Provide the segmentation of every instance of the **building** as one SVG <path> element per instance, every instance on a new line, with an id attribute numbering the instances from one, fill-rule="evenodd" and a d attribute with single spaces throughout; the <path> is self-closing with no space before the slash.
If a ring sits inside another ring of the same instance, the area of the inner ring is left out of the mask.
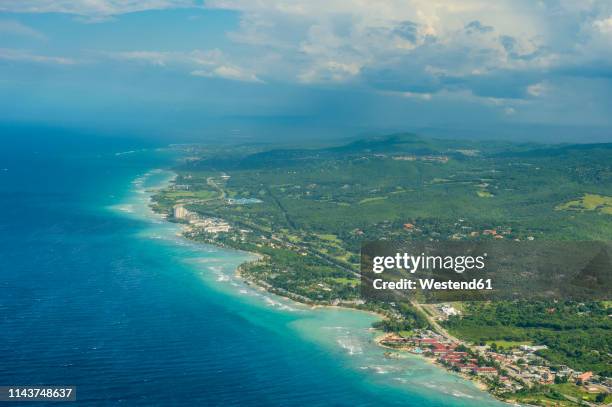
<path id="1" fill-rule="evenodd" d="M 173 214 L 174 218 L 179 219 L 186 219 L 189 214 L 189 212 L 184 206 L 179 204 L 180 205 L 175 205 L 173 208 Z"/>
<path id="2" fill-rule="evenodd" d="M 473 373 L 479 376 L 493 376 L 498 374 L 497 369 L 493 367 L 477 367 L 473 369 L 472 370 Z"/>
<path id="3" fill-rule="evenodd" d="M 522 351 L 529 352 L 535 352 L 539 350 L 542 350 L 547 349 L 547 346 L 545 345 L 532 346 L 528 345 L 520 345 L 520 347 L 519 347 Z"/>
<path id="4" fill-rule="evenodd" d="M 208 233 L 212 233 L 229 232 L 231 228 L 230 228 L 229 224 L 224 223 L 210 226 L 204 228 L 204 231 Z"/>
<path id="5" fill-rule="evenodd" d="M 584 383 L 590 380 L 593 376 L 593 372 L 591 371 L 587 371 L 575 377 L 576 381 L 580 381 Z"/>
<path id="6" fill-rule="evenodd" d="M 432 353 L 435 355 L 440 355 L 448 353 L 450 349 L 445 345 L 439 344 L 435 344 L 437 345 L 432 345 Z"/>
<path id="7" fill-rule="evenodd" d="M 561 365 L 557 373 L 560 376 L 568 377 L 569 378 L 573 376 L 574 372 L 573 370 L 568 367 L 564 365 Z"/>
<path id="8" fill-rule="evenodd" d="M 448 317 L 453 316 L 459 315 L 460 313 L 459 311 L 452 306 L 447 304 L 444 304 L 440 306 L 440 310 L 444 315 Z"/>
<path id="9" fill-rule="evenodd" d="M 458 370 L 463 373 L 468 373 L 473 371 L 473 369 L 477 368 L 477 365 L 473 364 L 461 364 L 457 365 Z"/>

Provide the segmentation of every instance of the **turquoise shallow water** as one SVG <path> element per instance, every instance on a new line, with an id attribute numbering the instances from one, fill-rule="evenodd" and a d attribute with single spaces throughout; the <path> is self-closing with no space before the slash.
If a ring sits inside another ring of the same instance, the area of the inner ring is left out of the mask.
<path id="1" fill-rule="evenodd" d="M 233 276 L 235 268 L 250 255 L 191 243 L 178 236 L 178 226 L 165 222 L 148 210 L 148 190 L 168 180 L 170 172 L 153 169 L 171 165 L 172 156 L 152 150 L 100 142 L 73 149 L 63 146 L 16 145 L 12 151 L 0 153 L 0 249 L 0 359 L 0 384 L 76 384 L 79 404 L 172 405 L 493 405 L 498 403 L 470 383 L 410 355 L 400 360 L 383 358 L 384 351 L 371 342 L 375 333 L 368 328 L 375 317 L 367 313 L 340 309 L 312 309 L 249 287 Z"/>

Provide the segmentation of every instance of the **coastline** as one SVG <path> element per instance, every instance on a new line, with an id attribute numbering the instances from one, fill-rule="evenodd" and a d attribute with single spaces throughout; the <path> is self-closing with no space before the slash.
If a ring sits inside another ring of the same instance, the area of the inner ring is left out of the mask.
<path id="1" fill-rule="evenodd" d="M 313 310 L 320 309 L 332 309 L 358 311 L 374 316 L 378 319 L 381 320 L 387 317 L 385 314 L 371 310 L 366 310 L 351 306 L 349 305 L 315 304 L 305 299 L 302 302 L 297 296 L 285 295 L 277 290 L 273 286 L 268 287 L 257 280 L 251 279 L 245 276 L 241 272 L 241 267 L 249 262 L 258 260 L 250 260 L 240 264 L 234 271 L 235 276 L 248 285 L 262 291 L 272 294 L 308 307 Z M 429 358 L 422 355 L 415 355 L 422 361 L 435 368 L 457 377 L 474 385 L 480 391 L 491 396 L 496 400 L 505 404 L 512 405 L 517 405 L 516 401 L 500 398 L 490 391 L 486 384 L 476 377 L 465 374 L 454 372 L 436 361 L 435 359 Z M 382 339 L 390 335 L 377 328 L 369 327 L 369 329 L 380 334 L 374 337 L 373 341 L 377 347 L 394 351 L 399 352 L 403 355 L 414 354 L 404 349 L 392 348 L 381 343 Z M 265 255 L 255 252 L 250 252 L 212 243 L 204 243 L 225 249 L 229 249 L 245 253 L 258 259 L 262 258 Z M 180 236 L 195 243 L 202 243 L 190 239 L 186 236 Z M 531 406 L 528 404 L 521 404 L 525 406 Z"/>
<path id="2" fill-rule="evenodd" d="M 376 337 L 375 340 L 376 344 L 381 347 L 392 351 L 406 353 L 413 353 L 408 350 L 400 348 L 394 348 L 390 346 L 384 345 L 382 342 L 392 336 L 392 334 L 383 334 Z M 481 390 L 488 393 L 494 395 L 488 391 L 488 388 L 485 383 L 473 377 L 461 373 L 453 372 L 458 376 L 464 379 L 473 383 Z M 422 359 L 440 369 L 442 369 L 450 372 L 450 370 L 432 358 L 422 357 Z M 508 402 L 507 400 L 497 399 L 504 402 Z"/>
<path id="3" fill-rule="evenodd" d="M 322 309 L 359 311 L 369 315 L 373 316 L 378 320 L 382 320 L 389 317 L 383 313 L 372 310 L 363 309 L 357 306 L 350 304 L 325 304 L 315 303 L 306 298 L 276 288 L 268 284 L 264 284 L 256 279 L 249 278 L 242 273 L 243 265 L 263 259 L 265 255 L 261 253 L 248 251 L 220 244 L 217 242 L 201 242 L 191 238 L 185 234 L 186 226 L 170 221 L 164 217 L 162 217 L 163 222 L 172 223 L 180 226 L 180 231 L 177 235 L 195 244 L 209 245 L 223 249 L 227 249 L 245 254 L 252 258 L 239 264 L 234 271 L 234 276 L 247 285 L 259 291 L 275 295 L 300 305 L 309 307 L 312 310 Z M 474 378 L 464 374 L 457 374 L 438 363 L 434 360 L 420 355 L 415 355 L 422 361 L 438 370 L 443 371 L 453 376 L 470 383 L 481 392 L 490 396 L 495 400 L 503 403 L 508 404 L 508 400 L 501 399 L 488 390 L 487 386 L 482 382 Z M 160 215 L 160 213 L 155 211 L 151 203 L 151 199 L 152 193 L 156 190 L 162 189 L 168 185 L 176 178 L 177 174 L 170 170 L 165 170 L 174 174 L 164 181 L 163 185 L 159 185 L 150 191 L 148 207 L 151 212 L 156 215 Z M 381 349 L 394 349 L 380 344 L 380 339 L 388 335 L 379 329 L 374 328 L 370 326 L 367 330 L 381 334 L 374 337 L 373 341 L 376 346 Z M 407 355 L 411 353 L 404 350 L 398 350 Z"/>

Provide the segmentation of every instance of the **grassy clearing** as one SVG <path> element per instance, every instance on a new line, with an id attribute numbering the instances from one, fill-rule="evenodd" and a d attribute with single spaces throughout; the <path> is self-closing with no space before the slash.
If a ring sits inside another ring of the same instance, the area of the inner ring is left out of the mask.
<path id="1" fill-rule="evenodd" d="M 353 287 L 357 286 L 359 284 L 360 280 L 356 279 L 339 277 L 337 278 L 330 278 L 330 280 L 336 283 Z"/>
<path id="2" fill-rule="evenodd" d="M 494 195 L 488 191 L 480 190 L 478 191 L 476 191 L 476 193 L 479 197 L 484 198 L 492 198 Z"/>
<path id="3" fill-rule="evenodd" d="M 563 394 L 574 397 L 578 399 L 583 400 L 589 402 L 595 402 L 597 397 L 598 393 L 591 393 L 587 392 L 584 388 L 576 385 L 572 383 L 564 383 L 562 384 L 555 384 L 551 386 L 551 388 Z M 608 395 L 605 400 L 604 404 L 608 405 L 608 403 L 612 402 L 612 395 Z"/>
<path id="4" fill-rule="evenodd" d="M 595 211 L 606 214 L 612 214 L 612 197 L 594 194 L 584 194 L 581 198 L 559 205 L 555 208 L 556 210 L 579 211 Z"/>
<path id="5" fill-rule="evenodd" d="M 332 234 L 317 234 L 317 238 L 318 237 L 322 240 L 328 241 L 336 243 L 341 243 L 341 242 L 336 235 Z"/>
<path id="6" fill-rule="evenodd" d="M 500 340 L 496 340 L 494 341 L 486 341 L 487 345 L 492 345 L 494 342 L 498 348 L 502 347 L 506 349 L 511 348 L 517 348 L 522 345 L 532 345 L 532 341 L 512 341 Z"/>

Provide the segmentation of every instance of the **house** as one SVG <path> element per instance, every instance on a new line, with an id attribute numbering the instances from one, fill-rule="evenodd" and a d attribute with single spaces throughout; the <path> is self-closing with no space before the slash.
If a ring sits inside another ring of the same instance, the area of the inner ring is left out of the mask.
<path id="1" fill-rule="evenodd" d="M 497 370 L 493 367 L 477 367 L 473 369 L 472 368 L 472 372 L 477 375 L 482 376 L 489 376 L 496 375 L 498 374 Z"/>
<path id="2" fill-rule="evenodd" d="M 541 378 L 540 383 L 543 384 L 552 384 L 554 383 L 555 375 L 549 372 L 544 372 L 542 373 L 541 374 Z"/>
<path id="3" fill-rule="evenodd" d="M 474 371 L 472 370 L 478 367 L 477 366 L 473 364 L 461 364 L 457 365 L 457 369 L 458 368 L 460 372 L 466 373 Z"/>
<path id="4" fill-rule="evenodd" d="M 443 304 L 439 309 L 444 315 L 448 317 L 458 315 L 460 314 L 460 312 L 452 306 L 447 304 Z"/>
<path id="5" fill-rule="evenodd" d="M 576 381 L 586 382 L 592 378 L 593 377 L 593 373 L 592 371 L 588 371 L 576 376 Z"/>
<path id="6" fill-rule="evenodd" d="M 438 340 L 433 338 L 419 338 L 414 341 L 422 345 L 426 344 L 429 345 L 433 345 L 438 344 Z"/>
<path id="7" fill-rule="evenodd" d="M 432 345 L 432 353 L 434 353 L 434 355 L 438 355 L 445 354 L 449 352 L 449 348 L 445 345 L 441 344 L 434 344 L 436 345 Z"/>
<path id="8" fill-rule="evenodd" d="M 549 348 L 545 345 L 529 346 L 531 345 L 520 345 L 520 347 L 519 347 L 522 351 L 529 352 L 535 352 L 541 350 L 543 350 Z"/>

